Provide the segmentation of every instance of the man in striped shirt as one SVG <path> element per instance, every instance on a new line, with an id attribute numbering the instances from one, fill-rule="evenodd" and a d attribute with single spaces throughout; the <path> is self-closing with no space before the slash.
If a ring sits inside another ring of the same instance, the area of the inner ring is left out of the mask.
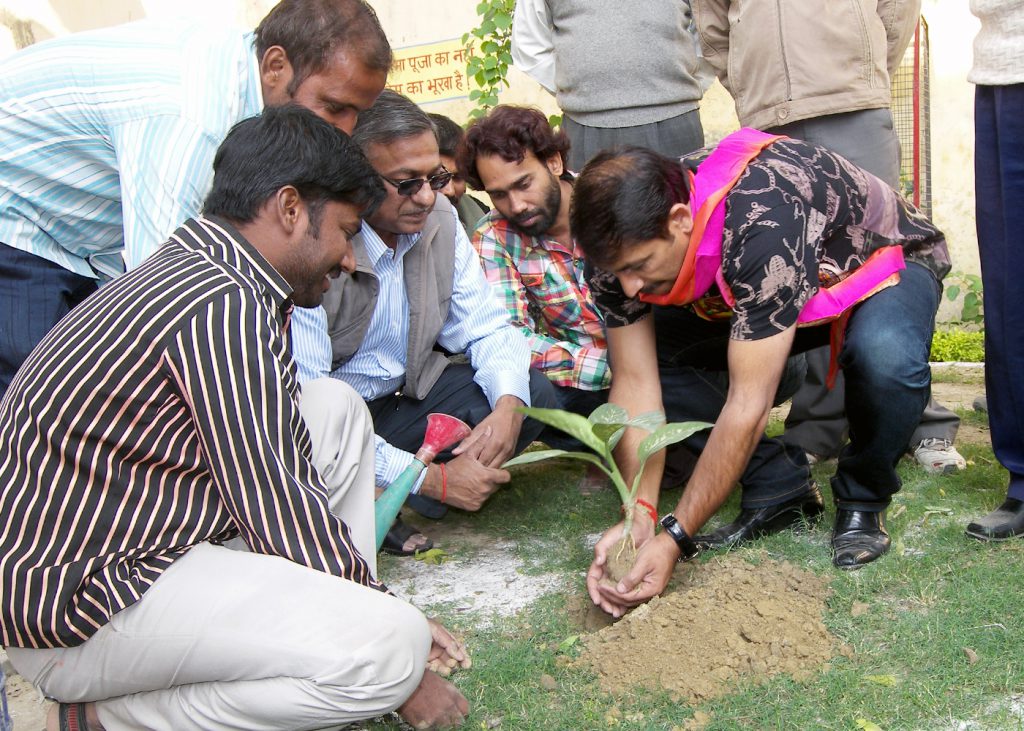
<path id="1" fill-rule="evenodd" d="M 28 47 L 0 63 L 0 397 L 32 348 L 65 313 L 105 282 L 142 262 L 181 221 L 197 213 L 210 186 L 213 154 L 231 126 L 266 107 L 295 101 L 350 134 L 358 112 L 370 106 L 384 85 L 391 60 L 390 47 L 373 11 L 363 0 L 282 0 L 252 32 L 211 26 L 201 20 L 152 20 L 68 36 Z"/>
<path id="2" fill-rule="evenodd" d="M 34 350 L 0 402 L 0 511 L 6 518 L 0 534 L 0 636 L 17 671 L 62 703 L 51 715 L 49 728 L 112 729 L 315 729 L 400 710 L 412 724 L 458 723 L 468 708 L 459 691 L 425 667 L 469 662 L 461 646 L 444 629 L 389 593 L 374 573 L 372 423 L 363 402 L 348 386 L 328 379 L 308 384 L 301 398 L 287 339 L 291 306 L 316 306 L 332 278 L 355 267 L 350 243 L 364 214 L 384 197 L 377 175 L 348 137 L 305 109 L 291 105 L 269 109 L 233 128 L 215 156 L 215 180 L 202 217 L 187 220 L 143 266 L 109 284 L 63 319 Z M 232 550 L 220 544 L 239 535 L 251 550 Z"/>
<path id="3" fill-rule="evenodd" d="M 547 380 L 530 370 L 528 344 L 493 297 L 455 210 L 440 192 L 451 176 L 442 166 L 432 121 L 413 101 L 386 89 L 370 110 L 361 115 L 353 135 L 386 185 L 387 199 L 365 222 L 353 245 L 357 256 L 356 273 L 338 279 L 325 299 L 326 308 L 297 313 L 294 324 L 296 360 L 307 378 L 330 374 L 350 384 L 368 401 L 378 436 L 377 485 L 385 486 L 409 464 L 424 435 L 426 413 L 437 410 L 455 415 L 473 426 L 473 434 L 455 450 L 455 456 L 445 453 L 428 468 L 409 504 L 441 518 L 444 502 L 465 510 L 477 510 L 510 476 L 500 465 L 535 439 L 542 425 L 532 420 L 524 424 L 517 406 L 554 406 L 554 398 Z M 465 353 L 470 363 L 451 363 L 438 349 L 451 353 Z M 401 553 L 407 534 L 395 549 Z"/>

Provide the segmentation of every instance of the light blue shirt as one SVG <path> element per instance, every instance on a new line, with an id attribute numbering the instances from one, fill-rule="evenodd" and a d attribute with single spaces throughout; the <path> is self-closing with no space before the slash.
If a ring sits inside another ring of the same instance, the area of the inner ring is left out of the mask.
<path id="1" fill-rule="evenodd" d="M 420 238 L 420 233 L 400 236 L 396 249 L 392 251 L 365 221 L 361 231 L 367 254 L 379 283 L 379 294 L 369 327 L 363 342 L 351 359 L 332 371 L 332 354 L 324 308 L 294 308 L 290 326 L 291 347 L 301 382 L 329 375 L 347 382 L 368 401 L 396 392 L 404 384 L 408 337 L 409 309 L 404 280 L 404 256 Z M 448 314 L 437 341 L 447 352 L 466 353 L 475 372 L 474 379 L 493 407 L 502 395 L 514 395 L 530 406 L 529 378 L 530 352 L 526 338 L 510 324 L 509 315 L 495 299 L 465 232 L 452 208 L 455 219 L 456 243 L 453 291 Z M 414 456 L 376 437 L 376 479 L 379 486 L 389 485 L 408 465 Z"/>
<path id="2" fill-rule="evenodd" d="M 235 122 L 260 113 L 264 103 L 251 32 L 190 21 L 149 20 L 100 30 L 76 34 L 30 46 L 0 62 L 0 243 L 40 256 L 80 275 L 106 280 L 140 263 L 185 220 L 197 214 L 212 183 L 214 152 Z"/>

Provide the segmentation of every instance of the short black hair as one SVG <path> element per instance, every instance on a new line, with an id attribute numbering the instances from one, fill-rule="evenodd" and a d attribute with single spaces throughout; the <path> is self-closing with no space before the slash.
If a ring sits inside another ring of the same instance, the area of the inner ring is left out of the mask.
<path id="1" fill-rule="evenodd" d="M 665 157 L 647 148 L 624 147 L 601 152 L 588 162 L 575 182 L 570 208 L 570 227 L 574 238 L 580 245 L 589 261 L 597 267 L 606 268 L 615 262 L 624 246 L 668 236 L 668 217 L 673 204 L 689 202 L 689 190 L 686 174 L 680 161 Z"/>
<path id="2" fill-rule="evenodd" d="M 264 18 L 255 30 L 255 48 L 258 60 L 262 60 L 265 53 L 271 46 L 281 46 L 286 53 L 294 74 L 286 92 L 292 96 L 306 77 L 324 70 L 339 47 L 355 50 L 360 60 L 370 69 L 387 73 L 392 65 L 391 47 L 374 11 L 364 0 L 281 0 Z"/>
<path id="3" fill-rule="evenodd" d="M 220 216 L 237 223 L 246 223 L 255 219 L 266 202 L 285 186 L 294 186 L 308 207 L 313 230 L 317 232 L 323 204 L 327 201 L 347 202 L 362 209 L 362 215 L 368 215 L 387 196 L 382 181 L 356 144 L 343 132 L 303 107 L 290 104 L 265 108 L 261 115 L 241 121 L 232 128 L 215 154 L 213 186 L 204 204 L 204 214 Z"/>
<path id="4" fill-rule="evenodd" d="M 440 154 L 451 158 L 455 157 L 457 148 L 465 134 L 464 129 L 449 117 L 436 113 L 429 113 L 429 117 L 434 124 Z"/>

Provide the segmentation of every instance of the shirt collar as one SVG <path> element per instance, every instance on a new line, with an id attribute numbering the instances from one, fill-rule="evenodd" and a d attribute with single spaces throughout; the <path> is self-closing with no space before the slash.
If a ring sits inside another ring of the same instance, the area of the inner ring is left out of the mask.
<path id="1" fill-rule="evenodd" d="M 362 238 L 366 252 L 371 264 L 375 267 L 382 257 L 392 251 L 368 222 L 363 221 L 361 229 Z M 395 258 L 402 258 L 421 237 L 422 231 L 411 234 L 399 234 L 398 243 L 394 253 Z"/>
<path id="2" fill-rule="evenodd" d="M 272 301 L 279 306 L 283 306 L 292 293 L 292 287 L 287 281 L 266 259 L 229 221 L 217 216 L 202 216 L 197 219 L 200 224 L 220 234 L 225 243 L 230 242 L 223 250 L 213 247 L 208 248 L 214 256 L 229 265 L 248 275 L 271 296 Z"/>

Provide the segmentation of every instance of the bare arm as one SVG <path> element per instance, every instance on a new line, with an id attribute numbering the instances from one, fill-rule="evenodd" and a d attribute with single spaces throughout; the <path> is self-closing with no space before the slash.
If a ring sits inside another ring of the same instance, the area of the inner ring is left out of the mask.
<path id="1" fill-rule="evenodd" d="M 610 358 L 616 367 L 608 401 L 624 408 L 631 418 L 643 413 L 664 410 L 657 360 L 654 320 L 651 316 L 625 327 L 608 328 L 607 335 Z M 616 449 L 615 457 L 627 485 L 631 484 L 638 470 L 637 448 L 648 433 L 642 430 L 628 428 Z M 664 466 L 664 452 L 653 455 L 648 461 L 637 496 L 657 506 L 659 488 Z"/>
<path id="2" fill-rule="evenodd" d="M 730 386 L 725 405 L 712 431 L 706 448 L 699 459 L 694 473 L 673 513 L 690 536 L 694 535 L 725 501 L 746 465 L 767 423 L 773 400 L 795 333 L 795 326 L 781 333 L 758 341 L 731 341 L 729 345 L 729 364 Z M 614 588 L 596 586 L 600 600 L 594 600 L 612 615 L 619 616 L 628 608 L 647 601 L 665 589 L 679 555 L 679 550 L 669 535 L 662 533 L 645 544 L 638 553 L 633 570 Z"/>
<path id="3" fill-rule="evenodd" d="M 651 316 L 624 327 L 608 328 L 609 354 L 616 368 L 608 401 L 626 409 L 631 416 L 656 410 L 663 410 L 654 335 L 654 322 Z M 620 616 L 622 612 L 604 598 L 598 587 L 603 578 L 609 549 L 621 538 L 624 524 L 620 522 L 605 532 L 595 547 L 595 556 L 586 578 L 589 593 L 593 601 L 609 613 Z M 641 430 L 629 429 L 623 436 L 616 451 L 616 460 L 628 486 L 638 471 L 636 448 L 647 434 Z M 637 497 L 647 500 L 652 505 L 657 505 L 660 481 L 664 463 L 663 453 L 650 457 Z M 637 510 L 631 533 L 637 547 L 650 541 L 654 534 L 655 526 L 645 511 Z"/>

